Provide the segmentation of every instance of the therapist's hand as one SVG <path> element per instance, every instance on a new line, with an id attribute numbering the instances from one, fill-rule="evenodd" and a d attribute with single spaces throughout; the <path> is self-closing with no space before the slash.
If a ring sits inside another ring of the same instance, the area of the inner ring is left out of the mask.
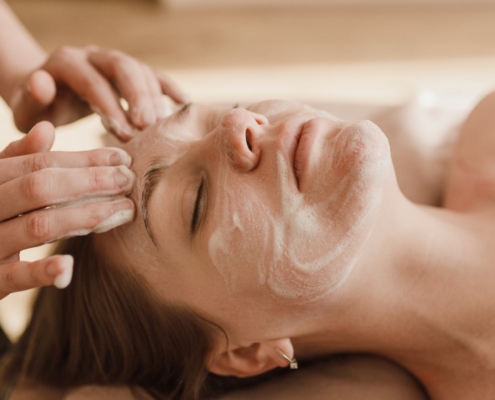
<path id="1" fill-rule="evenodd" d="M 44 65 L 21 80 L 13 91 L 9 103 L 14 115 L 15 123 L 20 130 L 26 132 L 37 122 L 47 120 L 57 126 L 72 122 L 89 114 L 93 111 L 99 114 L 106 129 L 117 136 L 120 140 L 127 141 L 135 134 L 135 130 L 144 128 L 167 116 L 167 110 L 161 95 L 166 94 L 177 103 L 183 104 L 189 101 L 187 97 L 174 82 L 162 73 L 120 51 L 103 49 L 93 46 L 82 48 L 62 47 L 51 54 Z M 120 99 L 125 99 L 130 107 L 126 112 L 121 104 Z"/>
<path id="2" fill-rule="evenodd" d="M 82 152 L 50 152 L 55 133 L 51 123 L 43 122 L 36 125 L 30 133 L 19 141 L 11 143 L 0 155 L 0 298 L 17 291 L 54 284 L 61 289 L 71 282 L 73 260 L 71 256 L 57 255 L 33 262 L 20 261 L 19 256 L 20 251 L 62 238 L 96 232 L 102 232 L 131 221 L 134 216 L 134 206 L 132 201 L 124 196 L 133 189 L 135 177 L 129 168 L 132 159 L 121 149 L 106 148 Z"/>

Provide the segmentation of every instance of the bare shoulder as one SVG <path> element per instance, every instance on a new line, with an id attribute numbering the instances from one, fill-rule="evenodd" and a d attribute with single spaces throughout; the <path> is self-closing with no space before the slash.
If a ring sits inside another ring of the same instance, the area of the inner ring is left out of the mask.
<path id="1" fill-rule="evenodd" d="M 483 98 L 472 111 L 463 125 L 449 169 L 444 192 L 444 207 L 459 211 L 470 211 L 495 205 L 495 91 Z"/>
<path id="2" fill-rule="evenodd" d="M 350 357 L 337 357 L 333 359 L 316 363 L 288 374 L 252 388 L 230 393 L 218 400 L 245 400 L 255 398 L 259 400 L 294 400 L 304 398 L 308 400 L 328 398 L 329 394 L 334 400 L 352 400 L 356 399 L 379 400 L 426 400 L 424 392 L 412 377 L 394 364 L 380 358 L 364 356 L 354 356 Z"/>

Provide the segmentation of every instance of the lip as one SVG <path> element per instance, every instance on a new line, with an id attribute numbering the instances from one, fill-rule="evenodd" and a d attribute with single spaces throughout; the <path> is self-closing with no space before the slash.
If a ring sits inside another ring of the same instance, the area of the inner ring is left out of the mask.
<path id="1" fill-rule="evenodd" d="M 302 128 L 296 138 L 296 144 L 292 164 L 298 187 L 300 191 L 304 186 L 312 158 L 313 148 L 319 133 L 321 130 L 321 124 L 318 118 L 310 120 L 303 124 Z"/>

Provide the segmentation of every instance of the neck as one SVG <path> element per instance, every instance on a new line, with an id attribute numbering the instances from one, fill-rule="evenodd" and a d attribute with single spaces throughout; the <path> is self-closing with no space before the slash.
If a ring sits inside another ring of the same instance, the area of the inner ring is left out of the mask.
<path id="1" fill-rule="evenodd" d="M 378 354 L 396 361 L 418 377 L 426 386 L 447 384 L 476 367 L 490 359 L 495 361 L 495 345 L 487 331 L 491 324 L 486 322 L 495 320 L 495 292 L 493 288 L 495 269 L 489 268 L 495 259 L 495 252 L 487 242 L 495 236 L 495 213 L 461 214 L 442 209 L 416 205 L 406 202 L 389 216 L 386 228 L 373 243 L 369 244 L 360 264 L 340 291 L 325 299 L 312 313 L 312 318 L 293 341 L 296 352 L 300 358 L 320 356 L 340 352 L 361 352 Z"/>

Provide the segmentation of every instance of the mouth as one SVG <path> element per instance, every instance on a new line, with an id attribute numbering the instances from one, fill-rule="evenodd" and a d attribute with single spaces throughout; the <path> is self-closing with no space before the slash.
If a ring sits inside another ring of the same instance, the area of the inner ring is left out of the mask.
<path id="1" fill-rule="evenodd" d="M 327 119 L 313 116 L 313 118 L 300 120 L 294 119 L 287 122 L 282 128 L 277 138 L 277 148 L 283 155 L 293 173 L 294 185 L 299 192 L 303 192 L 308 187 L 312 170 L 318 165 L 319 159 L 318 142 L 323 146 L 322 138 L 331 139 L 335 137 L 341 129 L 341 125 Z"/>
<path id="2" fill-rule="evenodd" d="M 305 183 L 308 175 L 311 164 L 314 164 L 313 149 L 319 135 L 324 127 L 321 118 L 316 118 L 310 120 L 303 124 L 299 133 L 296 137 L 296 144 L 292 163 L 294 172 L 299 190 L 303 189 Z"/>

